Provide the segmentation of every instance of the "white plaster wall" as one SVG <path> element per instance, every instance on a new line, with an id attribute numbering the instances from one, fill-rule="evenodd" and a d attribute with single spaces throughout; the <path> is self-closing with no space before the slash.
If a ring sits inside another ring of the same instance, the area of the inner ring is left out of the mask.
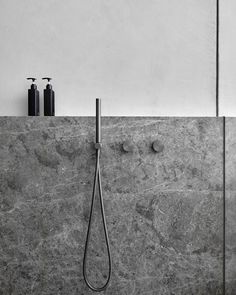
<path id="1" fill-rule="evenodd" d="M 56 115 L 94 115 L 95 97 L 102 97 L 103 115 L 153 115 L 202 116 L 215 115 L 215 0 L 39 0 L 0 0 L 0 74 L 1 78 L 0 91 L 0 115 L 27 115 L 27 89 L 29 84 L 25 79 L 28 75 L 40 78 L 46 75 L 54 78 L 53 84 L 56 92 Z M 40 80 L 38 84 L 41 94 L 45 84 Z"/>
<path id="2" fill-rule="evenodd" d="M 236 20 L 235 16 L 236 10 L 236 0 L 221 0 L 220 3 L 220 105 L 221 115 L 230 116 L 236 116 Z"/>

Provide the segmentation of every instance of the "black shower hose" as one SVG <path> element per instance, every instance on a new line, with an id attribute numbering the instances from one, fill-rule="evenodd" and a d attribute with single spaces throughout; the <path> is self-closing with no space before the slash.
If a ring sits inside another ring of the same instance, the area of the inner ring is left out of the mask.
<path id="1" fill-rule="evenodd" d="M 83 262 L 83 274 L 86 285 L 92 290 L 96 292 L 100 292 L 104 290 L 105 290 L 109 283 L 111 276 L 112 265 L 111 258 L 109 241 L 108 236 L 104 208 L 102 190 L 101 182 L 100 167 L 100 155 L 101 145 L 99 144 L 96 148 L 96 163 L 94 180 L 92 197 L 90 213 L 88 226 L 86 239 L 85 246 Z M 98 184 L 98 188 L 100 204 L 102 219 L 106 245 L 107 249 L 108 259 L 109 268 L 107 280 L 104 285 L 100 287 L 96 287 L 92 285 L 92 284 L 89 280 L 87 274 L 87 257 L 91 231 L 92 218 L 94 206 L 94 202 L 96 195 L 97 188 L 97 184 Z"/>

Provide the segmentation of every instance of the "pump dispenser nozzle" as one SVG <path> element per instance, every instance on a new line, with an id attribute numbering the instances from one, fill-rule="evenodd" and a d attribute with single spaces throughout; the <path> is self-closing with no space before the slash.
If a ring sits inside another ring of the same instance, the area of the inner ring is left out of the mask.
<path id="1" fill-rule="evenodd" d="M 34 85 L 34 82 L 38 79 L 34 78 L 29 77 L 29 78 L 26 79 L 28 80 L 32 80 L 32 81 Z"/>
<path id="2" fill-rule="evenodd" d="M 47 80 L 48 82 L 47 86 L 46 84 L 46 89 L 52 89 L 52 86 L 50 82 L 52 79 L 53 78 L 46 77 L 41 79 L 43 80 Z"/>
<path id="3" fill-rule="evenodd" d="M 40 115 L 39 102 L 39 91 L 37 89 L 37 85 L 35 83 L 36 78 L 34 78 L 30 77 L 26 79 L 28 80 L 32 80 L 31 88 L 29 89 L 28 90 L 28 115 L 31 116 L 38 116 Z"/>
<path id="4" fill-rule="evenodd" d="M 53 79 L 49 77 L 45 77 L 41 79 L 44 80 L 48 80 L 49 85 L 51 83 L 49 82 Z"/>

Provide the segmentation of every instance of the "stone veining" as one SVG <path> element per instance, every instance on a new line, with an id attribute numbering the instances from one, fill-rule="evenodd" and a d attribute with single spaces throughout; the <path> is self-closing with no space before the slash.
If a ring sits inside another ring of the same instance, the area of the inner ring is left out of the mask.
<path id="1" fill-rule="evenodd" d="M 113 261 L 113 271 L 111 284 L 104 294 L 157 295 L 222 294 L 222 232 L 223 228 L 222 203 L 222 118 L 165 118 L 105 117 L 102 121 L 102 133 L 103 145 L 101 163 L 105 207 Z M 0 294 L 6 295 L 35 294 L 45 295 L 92 294 L 84 284 L 82 274 L 82 262 L 94 170 L 95 152 L 93 145 L 95 134 L 95 119 L 91 117 L 60 117 L 48 118 L 0 117 L 0 158 L 1 162 L 0 181 Z M 94 204 L 96 208 L 92 229 L 93 234 L 89 257 L 90 277 L 95 284 L 106 279 L 107 267 L 107 259 L 98 204 Z M 125 153 L 122 148 L 124 140 L 132 140 L 136 148 L 131 152 Z M 153 152 L 152 144 L 157 139 L 164 148 L 158 153 Z"/>

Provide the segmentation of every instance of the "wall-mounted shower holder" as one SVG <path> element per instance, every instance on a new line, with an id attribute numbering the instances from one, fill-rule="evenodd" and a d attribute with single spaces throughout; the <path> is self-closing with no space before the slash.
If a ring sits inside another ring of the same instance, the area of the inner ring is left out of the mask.
<path id="1" fill-rule="evenodd" d="M 102 143 L 98 142 L 97 141 L 94 145 L 95 149 L 100 150 L 102 147 Z"/>

